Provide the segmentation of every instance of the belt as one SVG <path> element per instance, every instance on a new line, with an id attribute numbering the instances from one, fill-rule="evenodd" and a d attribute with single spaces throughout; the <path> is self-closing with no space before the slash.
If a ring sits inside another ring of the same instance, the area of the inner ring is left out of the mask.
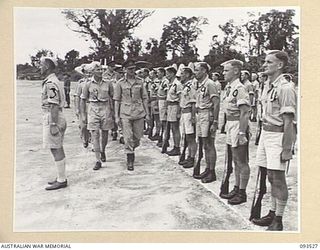
<path id="1" fill-rule="evenodd" d="M 187 108 L 183 108 L 181 109 L 181 113 L 191 113 L 192 111 L 191 107 L 185 107 Z"/>
<path id="2" fill-rule="evenodd" d="M 229 115 L 226 116 L 227 121 L 239 121 L 240 119 L 240 117 L 234 116 L 229 116 L 231 115 L 227 116 Z"/>
<path id="3" fill-rule="evenodd" d="M 158 100 L 166 100 L 166 97 L 158 97 Z"/>
<path id="4" fill-rule="evenodd" d="M 207 108 L 203 109 L 197 108 L 196 111 L 196 113 L 205 113 L 210 112 L 210 109 Z"/>
<path id="5" fill-rule="evenodd" d="M 49 112 L 52 110 L 49 108 L 44 108 L 43 106 L 42 111 L 45 112 Z M 61 108 L 60 106 L 58 110 L 60 111 L 58 112 L 60 112 L 64 111 L 63 110 L 62 106 Z"/>
<path id="6" fill-rule="evenodd" d="M 179 105 L 179 102 L 178 101 L 170 102 L 172 101 L 167 101 L 167 105 L 171 106 L 178 105 Z"/>
<path id="7" fill-rule="evenodd" d="M 263 124 L 263 130 L 270 132 L 284 132 L 284 128 L 283 126 L 279 126 L 267 124 Z"/>

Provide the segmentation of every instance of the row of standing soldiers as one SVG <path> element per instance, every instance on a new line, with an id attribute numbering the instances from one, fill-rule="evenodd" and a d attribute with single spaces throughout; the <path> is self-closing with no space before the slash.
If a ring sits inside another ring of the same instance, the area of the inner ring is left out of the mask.
<path id="1" fill-rule="evenodd" d="M 135 151 L 144 133 L 161 148 L 161 152 L 173 156 L 180 156 L 179 164 L 186 168 L 193 168 L 193 177 L 207 184 L 217 180 L 215 170 L 217 157 L 215 145 L 215 139 L 219 124 L 220 103 L 222 99 L 225 123 L 222 127 L 226 134 L 226 152 L 234 165 L 235 186 L 229 193 L 228 186 L 232 168 L 227 167 L 224 173 L 220 196 L 225 199 L 232 205 L 238 205 L 247 201 L 246 189 L 250 175 L 248 143 L 250 139 L 250 131 L 249 120 L 256 122 L 257 113 L 262 126 L 260 140 L 257 151 L 256 164 L 259 168 L 259 175 L 261 184 L 268 177 L 271 187 L 271 208 L 266 216 L 260 217 L 261 206 L 250 218 L 255 225 L 268 226 L 268 230 L 283 230 L 282 217 L 288 196 L 285 174 L 286 167 L 292 156 L 292 148 L 294 137 L 294 125 L 297 98 L 294 84 L 286 79 L 284 72 L 288 62 L 288 55 L 282 51 L 272 51 L 266 57 L 265 63 L 262 65 L 263 73 L 259 75 L 259 81 L 249 82 L 249 72 L 242 69 L 244 62 L 234 59 L 223 63 L 223 74 L 226 84 L 224 93 L 221 97 L 221 86 L 218 80 L 219 74 L 215 73 L 209 78 L 210 66 L 204 62 L 191 63 L 187 66 L 182 65 L 178 68 L 174 65 L 165 68 L 161 67 L 150 70 L 146 68 L 137 71 L 137 63 L 130 59 L 122 65 L 118 65 L 113 61 L 109 62 L 106 69 L 97 62 L 80 66 L 76 70 L 85 76 L 79 82 L 75 95 L 76 113 L 79 118 L 83 143 L 86 148 L 91 138 L 96 158 L 94 170 L 99 170 L 106 159 L 105 149 L 108 141 L 108 131 L 112 130 L 113 140 L 117 135 L 117 129 L 121 131 L 124 141 L 127 158 L 127 170 L 134 171 Z M 204 171 L 200 172 L 200 162 L 204 155 L 206 166 Z M 173 148 L 168 150 L 171 131 L 173 139 Z M 184 145 L 181 153 L 180 144 L 181 137 Z M 147 129 L 143 131 L 146 123 Z"/>

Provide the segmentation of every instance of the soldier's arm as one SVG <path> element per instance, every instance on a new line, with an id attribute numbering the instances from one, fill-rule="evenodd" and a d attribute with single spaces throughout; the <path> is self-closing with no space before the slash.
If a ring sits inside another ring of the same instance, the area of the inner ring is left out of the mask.
<path id="1" fill-rule="evenodd" d="M 148 97 L 146 88 L 143 87 L 142 90 L 142 97 L 143 105 L 147 118 L 149 118 L 149 117 L 150 113 L 149 115 L 148 102 Z"/>
<path id="2" fill-rule="evenodd" d="M 237 104 L 240 110 L 239 132 L 243 134 L 244 134 L 247 132 L 249 116 L 250 107 L 250 103 L 248 94 L 245 89 L 246 88 L 240 88 L 238 89 L 237 100 Z"/>
<path id="3" fill-rule="evenodd" d="M 115 120 L 118 124 L 120 120 L 120 109 L 121 93 L 121 85 L 119 80 L 116 84 L 115 88 L 114 89 L 113 98 L 115 102 L 114 103 L 115 107 L 114 105 Z"/>
<path id="4" fill-rule="evenodd" d="M 217 121 L 215 122 L 216 124 L 218 123 L 220 107 L 220 97 L 218 89 L 216 85 L 214 84 L 210 84 L 209 86 L 208 84 L 208 89 L 211 101 L 212 101 L 213 113 L 213 121 Z"/>
<path id="5" fill-rule="evenodd" d="M 85 121 L 86 113 L 86 99 L 90 98 L 89 97 L 89 88 L 90 84 L 89 82 L 85 84 L 82 90 L 82 92 L 80 96 L 80 114 L 82 118 L 83 121 Z"/>

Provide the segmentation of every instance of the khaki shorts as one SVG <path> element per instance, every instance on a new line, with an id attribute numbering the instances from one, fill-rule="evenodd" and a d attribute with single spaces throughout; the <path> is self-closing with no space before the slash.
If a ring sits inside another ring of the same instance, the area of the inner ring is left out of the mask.
<path id="1" fill-rule="evenodd" d="M 227 121 L 226 126 L 226 144 L 231 145 L 231 147 L 237 147 L 238 145 L 238 138 L 240 122 L 238 121 Z"/>
<path id="2" fill-rule="evenodd" d="M 111 112 L 110 105 L 108 102 L 101 102 L 97 103 L 90 103 L 88 107 L 88 127 L 87 125 L 88 130 L 100 130 L 98 129 L 105 130 L 110 130 L 114 128 L 114 124 L 113 113 Z"/>
<path id="3" fill-rule="evenodd" d="M 266 167 L 267 169 L 274 170 L 278 170 L 285 171 L 286 169 L 286 162 L 282 163 L 280 159 L 282 150 L 282 145 L 283 133 L 279 132 L 271 132 L 263 130 L 262 130 L 257 150 L 256 159 L 256 164 L 257 166 Z"/>
<path id="4" fill-rule="evenodd" d="M 156 115 L 159 114 L 159 107 L 158 100 L 155 100 L 151 101 L 151 113 L 152 115 Z"/>
<path id="5" fill-rule="evenodd" d="M 167 119 L 167 101 L 165 100 L 160 100 L 158 101 L 159 105 L 159 113 L 160 121 L 166 121 Z"/>
<path id="6" fill-rule="evenodd" d="M 200 112 L 196 114 L 196 129 L 197 137 L 207 137 L 209 136 L 210 122 L 210 112 L 209 110 L 206 112 Z M 215 137 L 215 135 L 211 136 L 214 137 Z"/>
<path id="7" fill-rule="evenodd" d="M 50 132 L 50 122 L 51 124 L 50 116 L 50 112 L 45 112 L 43 115 L 43 147 L 53 149 L 62 148 L 63 144 L 64 136 L 66 129 L 67 125 L 66 120 L 62 112 L 58 112 L 58 120 L 57 125 L 59 129 L 60 132 L 56 135 L 52 135 Z"/>
<path id="8" fill-rule="evenodd" d="M 183 113 L 181 114 L 180 123 L 180 130 L 181 134 L 195 134 L 194 127 L 191 120 L 192 116 L 191 112 L 189 113 Z"/>
<path id="9" fill-rule="evenodd" d="M 167 108 L 167 121 L 171 122 L 175 122 L 178 121 L 177 117 L 179 106 L 177 105 L 168 105 Z"/>

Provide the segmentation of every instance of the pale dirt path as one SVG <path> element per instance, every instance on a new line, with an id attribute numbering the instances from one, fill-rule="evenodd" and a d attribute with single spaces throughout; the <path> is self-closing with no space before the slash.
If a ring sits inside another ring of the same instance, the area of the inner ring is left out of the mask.
<path id="1" fill-rule="evenodd" d="M 217 142 L 218 157 L 217 170 L 218 182 L 204 185 L 200 182 L 190 177 L 192 171 L 181 168 L 177 163 L 177 157 L 170 157 L 161 154 L 159 148 L 145 138 L 136 154 L 136 165 L 134 173 L 126 171 L 123 147 L 117 142 L 109 142 L 107 149 L 107 162 L 100 171 L 93 171 L 94 155 L 90 150 L 83 149 L 79 138 L 73 110 L 65 110 L 68 126 L 65 138 L 65 149 L 67 157 L 69 186 L 65 189 L 49 192 L 44 190 L 47 181 L 54 177 L 55 171 L 52 158 L 47 150 L 42 149 L 42 135 L 40 101 L 40 86 L 38 82 L 19 82 L 17 90 L 17 151 L 15 205 L 15 231 L 77 231 L 96 230 L 100 231 L 119 230 L 265 230 L 252 224 L 247 220 L 251 203 L 257 169 L 253 168 L 248 190 L 248 202 L 239 206 L 231 207 L 225 201 L 218 198 L 220 182 L 223 170 L 224 154 L 224 135 L 218 135 Z M 288 179 L 291 194 L 287 213 L 285 219 L 286 230 L 297 230 L 297 206 L 296 161 L 292 161 Z M 253 159 L 255 152 L 254 144 L 249 156 Z"/>

